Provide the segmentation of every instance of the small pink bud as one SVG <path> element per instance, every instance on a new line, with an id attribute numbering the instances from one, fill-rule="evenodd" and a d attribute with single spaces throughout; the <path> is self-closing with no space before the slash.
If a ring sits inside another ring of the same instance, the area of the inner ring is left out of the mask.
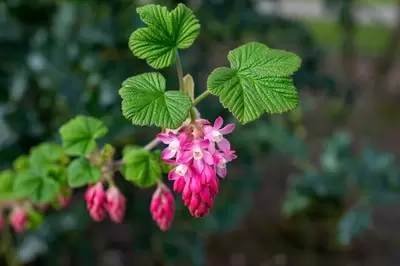
<path id="1" fill-rule="evenodd" d="M 111 187 L 107 190 L 106 195 L 106 209 L 109 213 L 110 217 L 114 222 L 119 223 L 123 220 L 125 214 L 126 204 L 126 200 L 124 196 L 117 187 Z"/>
<path id="2" fill-rule="evenodd" d="M 48 205 L 46 204 L 41 204 L 37 205 L 37 208 L 42 212 L 46 211 L 48 207 Z"/>
<path id="3" fill-rule="evenodd" d="M 104 219 L 106 211 L 105 208 L 105 200 L 106 200 L 103 186 L 101 182 L 99 182 L 92 186 L 88 187 L 87 192 L 86 190 L 85 196 L 87 208 L 89 211 L 90 216 L 96 221 L 100 221 Z"/>
<path id="4" fill-rule="evenodd" d="M 20 207 L 15 207 L 12 212 L 10 216 L 10 223 L 16 232 L 20 233 L 24 231 L 25 227 L 27 222 L 28 216 L 24 210 Z"/>
<path id="5" fill-rule="evenodd" d="M 67 197 L 61 194 L 58 195 L 58 200 L 62 208 L 65 208 L 69 206 L 71 202 L 71 198 L 69 197 Z"/>
<path id="6" fill-rule="evenodd" d="M 172 222 L 174 218 L 175 208 L 174 206 L 175 200 L 172 193 L 169 188 L 162 184 L 160 184 L 154 193 L 150 205 L 150 211 L 154 220 L 162 231 L 168 230 L 171 226 Z"/>
<path id="7" fill-rule="evenodd" d="M 3 213 L 0 212 L 0 230 L 2 230 L 4 228 L 5 224 L 5 218 L 3 214 Z"/>

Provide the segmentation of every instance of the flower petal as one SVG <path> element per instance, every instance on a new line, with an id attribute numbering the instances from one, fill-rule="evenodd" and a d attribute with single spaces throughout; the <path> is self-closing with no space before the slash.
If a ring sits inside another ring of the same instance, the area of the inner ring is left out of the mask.
<path id="1" fill-rule="evenodd" d="M 210 165 L 213 165 L 214 164 L 214 160 L 212 155 L 207 151 L 203 150 L 203 158 L 206 163 Z"/>
<path id="2" fill-rule="evenodd" d="M 227 152 L 230 150 L 230 145 L 229 141 L 224 138 L 221 141 L 217 142 L 218 147 L 222 150 L 222 151 Z"/>
<path id="3" fill-rule="evenodd" d="M 174 140 L 168 135 L 170 134 L 163 133 L 159 133 L 158 135 L 157 133 L 157 138 L 162 142 L 165 144 L 169 144 Z"/>
<path id="4" fill-rule="evenodd" d="M 219 118 L 218 116 L 214 123 L 213 128 L 216 130 L 220 129 L 223 123 L 223 119 L 220 115 Z"/>
<path id="5" fill-rule="evenodd" d="M 217 167 L 217 174 L 222 178 L 224 178 L 225 177 L 227 173 L 227 169 L 225 167 L 223 168 Z"/>
<path id="6" fill-rule="evenodd" d="M 164 150 L 161 155 L 161 158 L 165 160 L 168 159 L 172 158 L 176 153 L 176 151 L 174 151 L 168 148 L 164 149 Z"/>
<path id="7" fill-rule="evenodd" d="M 204 167 L 204 163 L 203 159 L 198 159 L 193 161 L 193 165 L 197 173 L 201 173 L 203 171 Z"/>
<path id="8" fill-rule="evenodd" d="M 178 161 L 184 163 L 188 163 L 193 157 L 193 152 L 191 151 L 184 151 L 186 152 L 182 152 L 178 159 Z"/>
<path id="9" fill-rule="evenodd" d="M 220 132 L 220 133 L 224 135 L 231 133 L 235 128 L 235 124 L 231 123 L 233 124 L 229 124 L 224 127 L 218 131 Z"/>

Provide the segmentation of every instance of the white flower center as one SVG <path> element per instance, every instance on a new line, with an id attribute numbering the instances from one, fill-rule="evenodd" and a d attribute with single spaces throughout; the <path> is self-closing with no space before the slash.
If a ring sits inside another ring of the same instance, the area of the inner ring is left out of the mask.
<path id="1" fill-rule="evenodd" d="M 182 164 L 178 165 L 176 169 L 176 173 L 180 176 L 185 176 L 185 175 L 187 171 L 187 166 Z"/>
<path id="2" fill-rule="evenodd" d="M 218 165 L 219 168 L 226 168 L 226 160 L 223 158 L 222 158 Z"/>
<path id="3" fill-rule="evenodd" d="M 214 130 L 211 132 L 211 136 L 210 137 L 212 141 L 217 142 L 221 141 L 223 138 L 222 134 L 218 131 Z"/>
<path id="4" fill-rule="evenodd" d="M 202 159 L 203 155 L 202 151 L 200 147 L 195 147 L 193 150 L 193 155 L 194 159 Z"/>
<path id="5" fill-rule="evenodd" d="M 169 149 L 173 151 L 177 151 L 177 149 L 178 149 L 180 145 L 179 141 L 175 139 L 175 140 L 172 141 L 169 145 Z"/>

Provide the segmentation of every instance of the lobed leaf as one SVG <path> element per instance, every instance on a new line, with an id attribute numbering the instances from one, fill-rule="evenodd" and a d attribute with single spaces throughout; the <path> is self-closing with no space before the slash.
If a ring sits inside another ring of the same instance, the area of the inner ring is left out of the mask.
<path id="1" fill-rule="evenodd" d="M 167 8 L 159 5 L 151 4 L 137 8 L 137 12 L 140 16 L 141 20 L 146 23 L 148 27 L 138 29 L 131 34 L 129 41 L 129 47 L 135 56 L 145 60 L 151 66 L 158 69 L 167 67 L 175 62 L 175 54 L 177 49 L 184 49 L 190 47 L 200 32 L 200 25 L 198 21 L 191 10 L 183 4 L 179 3 L 174 10 L 168 12 Z"/>
<path id="2" fill-rule="evenodd" d="M 96 149 L 97 145 L 95 140 L 105 135 L 108 131 L 108 130 L 102 121 L 92 117 L 80 115 L 69 121 L 61 127 L 59 131 L 62 139 L 62 142 L 65 153 L 72 155 L 85 155 L 92 151 Z"/>
<path id="3" fill-rule="evenodd" d="M 17 175 L 13 185 L 14 194 L 18 197 L 30 197 L 33 202 L 41 204 L 47 202 L 51 200 L 56 196 L 60 189 L 59 183 L 50 177 L 45 169 L 41 168 L 31 168 L 21 172 Z"/>
<path id="4" fill-rule="evenodd" d="M 122 110 L 123 114 L 127 119 L 131 119 L 133 124 L 138 125 L 155 125 L 159 127 L 175 129 L 179 127 L 185 121 L 189 114 L 192 104 L 190 97 L 183 92 L 177 91 L 169 91 L 165 92 L 166 82 L 163 76 L 159 73 L 145 73 L 127 79 L 123 82 L 122 87 L 119 92 L 122 98 Z"/>
<path id="5" fill-rule="evenodd" d="M 147 188 L 153 186 L 162 175 L 162 170 L 157 158 L 154 154 L 144 148 L 134 147 L 135 148 L 126 149 L 124 150 L 123 159 L 126 165 L 124 171 L 125 179 L 133 182 L 138 186 L 142 188 Z"/>
<path id="6" fill-rule="evenodd" d="M 89 160 L 83 157 L 81 157 L 72 161 L 67 170 L 68 176 L 68 185 L 73 188 L 81 187 L 82 186 L 99 181 L 101 177 L 101 172 L 98 168 L 91 166 Z"/>
<path id="7" fill-rule="evenodd" d="M 243 125 L 258 118 L 264 113 L 282 113 L 294 109 L 298 104 L 298 95 L 296 89 L 290 76 L 300 67 L 301 59 L 296 55 L 292 53 L 284 51 L 271 49 L 263 44 L 255 42 L 251 42 L 233 50 L 228 53 L 228 59 L 230 63 L 230 68 L 226 67 L 221 67 L 214 70 L 208 78 L 207 82 L 208 90 L 213 94 L 220 97 L 220 100 L 224 107 L 228 108 Z"/>

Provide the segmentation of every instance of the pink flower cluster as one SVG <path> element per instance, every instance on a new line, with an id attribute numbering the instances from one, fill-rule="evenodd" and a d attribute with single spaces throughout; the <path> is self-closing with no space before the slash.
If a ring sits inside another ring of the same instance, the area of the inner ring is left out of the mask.
<path id="1" fill-rule="evenodd" d="M 103 184 L 100 182 L 88 187 L 88 188 L 85 194 L 86 204 L 89 211 L 90 216 L 96 221 L 100 221 L 104 219 L 107 211 L 112 220 L 117 223 L 119 223 L 123 220 L 125 212 L 126 204 L 126 200 L 124 196 L 117 187 L 112 186 L 106 191 L 104 191 Z"/>
<path id="2" fill-rule="evenodd" d="M 185 205 L 193 216 L 198 217 L 202 217 L 208 215 L 219 189 L 219 182 L 217 175 L 223 178 L 227 175 L 226 164 L 236 158 L 235 151 L 231 150 L 229 141 L 223 136 L 230 133 L 234 130 L 235 124 L 229 124 L 222 128 L 223 119 L 219 116 L 212 127 L 207 120 L 201 119 L 196 120 L 196 122 L 181 128 L 175 133 L 171 131 L 167 133 L 161 133 L 156 136 L 163 142 L 168 145 L 161 154 L 162 159 L 169 164 L 177 165 L 169 174 L 169 179 L 174 181 L 173 191 L 182 193 L 182 198 Z"/>
<path id="3" fill-rule="evenodd" d="M 28 218 L 28 216 L 24 209 L 18 206 L 14 207 L 9 218 L 10 220 L 10 225 L 13 227 L 16 232 L 20 233 L 24 231 L 27 224 Z"/>
<path id="4" fill-rule="evenodd" d="M 169 229 L 171 225 L 174 218 L 174 214 L 175 210 L 174 204 L 175 200 L 172 193 L 168 187 L 163 184 L 159 184 L 157 189 L 153 194 L 150 206 L 150 211 L 154 220 L 162 231 L 165 231 Z"/>

